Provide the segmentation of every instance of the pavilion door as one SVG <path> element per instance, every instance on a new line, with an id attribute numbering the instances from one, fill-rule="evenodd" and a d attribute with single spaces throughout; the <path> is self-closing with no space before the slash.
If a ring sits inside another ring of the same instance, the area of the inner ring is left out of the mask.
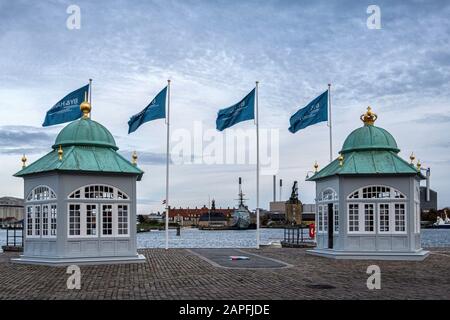
<path id="1" fill-rule="evenodd" d="M 333 203 L 329 203 L 328 206 L 328 247 L 329 249 L 333 249 L 333 242 L 334 238 L 333 234 L 334 228 L 334 208 Z"/>

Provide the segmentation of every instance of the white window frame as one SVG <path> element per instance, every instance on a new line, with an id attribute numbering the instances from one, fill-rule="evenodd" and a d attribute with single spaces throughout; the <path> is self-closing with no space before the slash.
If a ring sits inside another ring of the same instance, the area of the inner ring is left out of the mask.
<path id="1" fill-rule="evenodd" d="M 35 187 L 27 194 L 27 195 L 25 199 L 26 202 L 51 202 L 56 200 L 57 199 L 57 195 L 54 191 L 53 189 L 46 185 L 39 185 Z M 34 199 L 35 194 L 38 189 L 39 189 L 42 188 L 48 189 L 48 191 L 49 197 L 44 199 Z M 30 198 L 31 196 L 31 200 Z"/>
<path id="2" fill-rule="evenodd" d="M 388 235 L 392 233 L 392 203 L 386 202 L 382 202 L 377 204 L 377 212 L 378 224 L 377 222 L 378 228 L 378 233 L 384 235 Z M 387 205 L 388 215 L 387 223 L 388 231 L 382 231 L 381 228 L 381 205 Z"/>
<path id="3" fill-rule="evenodd" d="M 117 209 L 116 208 L 117 212 L 116 216 L 117 224 L 115 229 L 117 238 L 118 237 L 129 237 L 130 235 L 130 204 L 118 204 L 116 205 Z M 119 234 L 119 206 L 125 206 L 127 207 L 126 214 L 127 223 L 126 234 Z"/>
<path id="4" fill-rule="evenodd" d="M 83 237 L 90 238 L 94 238 L 98 237 L 99 229 L 99 219 L 98 221 L 99 213 L 99 204 L 95 203 L 84 203 L 81 211 L 82 213 L 81 228 L 81 232 L 80 232 Z M 88 210 L 87 206 L 95 206 L 96 210 L 95 211 L 95 234 L 90 234 L 90 236 L 87 232 L 87 224 L 88 226 L 87 218 Z"/>
<path id="5" fill-rule="evenodd" d="M 405 194 L 398 190 L 398 189 L 391 186 L 385 185 L 366 185 L 350 192 L 347 197 L 347 200 L 360 202 L 361 201 L 367 201 L 371 202 L 380 200 L 387 199 L 395 201 L 405 201 L 408 199 Z M 363 189 L 368 188 L 372 188 L 374 187 L 378 187 L 389 188 L 390 190 L 390 195 L 389 197 L 377 198 L 363 198 Z M 396 192 L 403 196 L 401 197 L 403 198 L 396 198 L 395 196 Z M 353 197 L 356 195 L 357 193 L 357 197 Z"/>
<path id="6" fill-rule="evenodd" d="M 99 215 L 100 213 L 100 237 L 104 238 L 108 238 L 115 237 L 115 228 L 114 221 L 115 221 L 114 217 L 115 215 L 114 204 L 109 204 L 101 203 L 100 206 Z M 103 218 L 103 206 L 111 206 L 111 234 L 103 234 L 103 223 L 104 225 Z"/>
<path id="7" fill-rule="evenodd" d="M 371 203 L 361 203 L 363 208 L 359 207 L 359 211 L 360 217 L 359 216 L 360 227 L 361 233 L 368 234 L 375 234 L 377 230 L 377 222 L 376 217 L 377 219 L 377 214 L 376 210 L 377 208 L 376 203 L 369 202 Z M 373 224 L 372 226 L 373 230 L 371 231 L 367 231 L 366 228 L 366 206 L 372 206 L 372 218 Z M 361 230 L 361 226 L 362 224 L 362 228 Z"/>
<path id="8" fill-rule="evenodd" d="M 114 185 L 102 184 L 88 184 L 74 190 L 68 194 L 67 198 L 71 201 L 86 200 L 90 200 L 99 202 L 110 201 L 130 201 L 130 199 L 129 195 L 117 187 L 113 186 Z M 96 187 L 95 186 L 112 188 L 113 190 L 113 197 L 111 198 L 86 198 L 85 195 L 85 188 L 94 187 Z M 79 192 L 79 196 L 77 199 L 76 197 L 72 198 L 70 197 L 76 193 Z M 119 193 L 126 197 L 127 198 L 119 198 Z"/>
<path id="9" fill-rule="evenodd" d="M 333 203 L 333 215 L 334 213 L 333 222 L 334 224 L 333 229 L 334 227 L 333 232 L 334 234 L 338 234 L 339 232 L 339 225 L 340 227 L 339 220 L 339 203 Z"/>
<path id="10" fill-rule="evenodd" d="M 361 203 L 357 202 L 350 202 L 352 203 L 347 203 L 347 233 L 350 234 L 360 234 L 365 232 L 361 231 Z M 358 230 L 350 230 L 350 206 L 353 205 L 357 205 L 357 212 L 358 222 L 356 225 L 358 226 Z"/>
<path id="11" fill-rule="evenodd" d="M 393 213 L 392 220 L 393 226 L 392 233 L 395 234 L 407 234 L 408 228 L 407 209 L 407 204 L 402 202 L 394 202 L 393 204 L 392 202 L 393 209 Z M 403 222 L 404 220 L 404 229 L 406 230 L 400 231 L 395 230 L 396 224 L 395 225 L 396 211 L 395 213 L 396 209 L 395 206 L 396 204 L 405 206 L 404 207 L 404 214 L 403 212 L 404 217 Z"/>
<path id="12" fill-rule="evenodd" d="M 56 209 L 56 215 L 57 213 L 57 204 L 50 202 L 48 203 L 39 203 L 26 205 L 26 218 L 24 218 L 24 228 L 25 232 L 24 234 L 26 238 L 31 239 L 39 239 L 43 238 L 45 239 L 52 238 L 56 238 L 56 234 L 54 235 L 51 234 L 51 209 L 53 205 Z M 47 225 L 46 223 L 48 234 L 46 235 L 43 234 L 44 228 L 44 207 L 48 207 Z M 39 235 L 36 234 L 36 212 L 37 212 L 36 208 L 38 208 L 40 216 L 39 217 Z M 31 230 L 32 235 L 28 234 L 30 223 L 31 220 Z M 29 214 L 31 214 L 31 218 L 29 218 Z M 28 211 L 31 209 L 31 212 Z"/>
<path id="13" fill-rule="evenodd" d="M 82 232 L 83 214 L 82 213 L 83 210 L 82 205 L 84 204 L 80 203 L 68 203 L 67 206 L 67 237 L 70 238 L 81 238 L 83 237 Z M 70 232 L 70 206 L 72 205 L 79 205 L 80 207 L 79 211 L 80 213 L 80 234 L 78 235 L 71 235 Z"/>

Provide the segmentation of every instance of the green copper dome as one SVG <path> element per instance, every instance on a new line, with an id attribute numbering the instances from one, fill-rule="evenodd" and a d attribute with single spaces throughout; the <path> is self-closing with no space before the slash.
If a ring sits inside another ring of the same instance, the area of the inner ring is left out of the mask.
<path id="1" fill-rule="evenodd" d="M 72 122 L 60 131 L 56 139 L 55 144 L 51 147 L 54 149 L 67 146 L 91 146 L 111 148 L 115 150 L 119 150 L 112 135 L 104 126 L 84 116 L 83 118 Z"/>
<path id="2" fill-rule="evenodd" d="M 364 126 L 353 131 L 346 139 L 344 143 L 342 148 L 341 153 L 348 153 L 354 151 L 361 151 L 380 150 L 393 151 L 398 153 L 399 151 L 396 141 L 390 133 L 384 129 L 375 126 L 371 124 L 365 124 Z"/>

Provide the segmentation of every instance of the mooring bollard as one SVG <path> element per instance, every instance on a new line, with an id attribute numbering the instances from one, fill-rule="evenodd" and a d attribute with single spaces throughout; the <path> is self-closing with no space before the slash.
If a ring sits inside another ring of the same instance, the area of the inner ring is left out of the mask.
<path id="1" fill-rule="evenodd" d="M 180 235 L 181 231 L 181 228 L 178 224 L 177 229 L 177 231 L 176 236 L 180 236 L 181 234 Z"/>

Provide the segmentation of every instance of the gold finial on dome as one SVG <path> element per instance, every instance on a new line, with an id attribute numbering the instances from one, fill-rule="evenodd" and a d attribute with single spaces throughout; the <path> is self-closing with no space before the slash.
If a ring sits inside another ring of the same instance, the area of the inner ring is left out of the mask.
<path id="1" fill-rule="evenodd" d="M 411 163 L 412 165 L 415 159 L 415 156 L 413 152 L 412 152 L 409 158 L 410 158 Z"/>
<path id="2" fill-rule="evenodd" d="M 63 150 L 61 145 L 59 145 L 58 154 L 58 158 L 61 162 L 63 158 Z"/>
<path id="3" fill-rule="evenodd" d="M 344 157 L 341 153 L 338 158 L 339 162 L 339 166 L 343 166 Z"/>
<path id="4" fill-rule="evenodd" d="M 83 118 L 85 119 L 90 117 L 89 116 L 91 109 L 91 105 L 88 101 L 87 96 L 87 92 L 85 92 L 85 97 L 84 101 L 80 104 L 80 108 L 83 114 Z"/>
<path id="5" fill-rule="evenodd" d="M 136 151 L 133 151 L 132 156 L 132 163 L 133 165 L 137 165 L 138 156 Z"/>
<path id="6" fill-rule="evenodd" d="M 319 166 L 317 162 L 318 161 L 315 161 L 314 166 L 315 172 L 317 172 L 319 167 Z"/>
<path id="7" fill-rule="evenodd" d="M 416 166 L 417 166 L 417 171 L 420 172 L 421 168 L 421 163 L 419 159 Z"/>
<path id="8" fill-rule="evenodd" d="M 367 108 L 367 112 L 364 114 L 360 116 L 360 118 L 364 123 L 366 125 L 373 125 L 375 121 L 376 121 L 378 117 L 372 110 L 370 106 L 368 107 Z"/>
<path id="9" fill-rule="evenodd" d="M 22 159 L 21 157 L 22 164 L 22 168 L 25 168 L 26 166 L 27 159 L 24 153 Z"/>

